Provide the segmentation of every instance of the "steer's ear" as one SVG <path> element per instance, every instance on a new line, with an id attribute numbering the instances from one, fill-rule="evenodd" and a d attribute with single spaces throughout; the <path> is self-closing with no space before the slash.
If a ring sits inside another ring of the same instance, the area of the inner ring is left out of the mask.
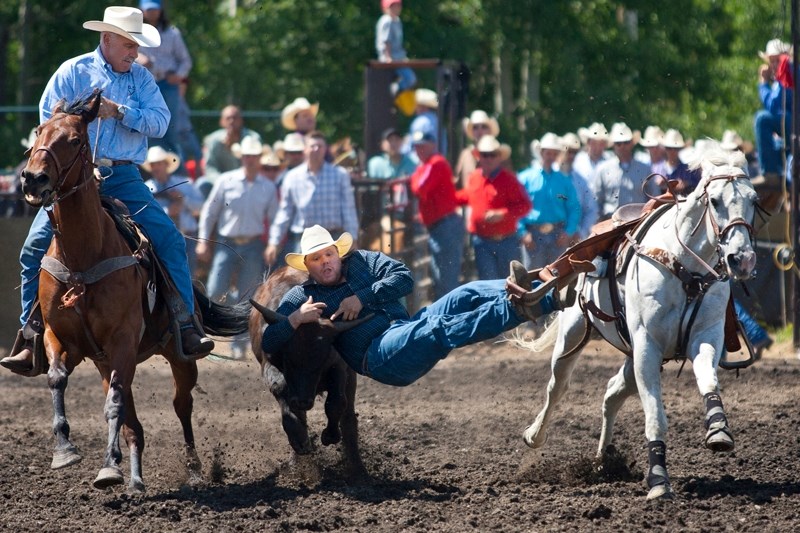
<path id="1" fill-rule="evenodd" d="M 373 318 L 376 314 L 371 313 L 366 316 L 362 318 L 354 320 L 348 321 L 339 321 L 333 322 L 334 326 L 338 333 L 342 333 L 356 327 Z"/>
<path id="2" fill-rule="evenodd" d="M 259 311 L 267 323 L 271 325 L 284 320 L 288 320 L 289 318 L 265 307 L 252 299 L 248 300 L 254 308 Z"/>

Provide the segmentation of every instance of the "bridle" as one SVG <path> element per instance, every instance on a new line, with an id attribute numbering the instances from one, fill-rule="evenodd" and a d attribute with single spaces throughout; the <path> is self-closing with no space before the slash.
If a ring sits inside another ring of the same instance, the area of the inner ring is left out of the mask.
<path id="1" fill-rule="evenodd" d="M 87 155 L 88 149 L 88 141 L 83 138 L 79 149 L 70 163 L 64 169 L 55 154 L 50 147 L 46 146 L 37 147 L 32 153 L 30 157 L 41 151 L 48 155 L 54 164 L 58 178 L 56 185 L 53 189 L 53 193 L 47 204 L 42 207 L 50 208 L 62 200 L 73 194 L 91 181 L 84 179 L 62 194 L 61 189 L 78 162 L 81 161 L 81 173 L 83 174 L 89 162 Z"/>

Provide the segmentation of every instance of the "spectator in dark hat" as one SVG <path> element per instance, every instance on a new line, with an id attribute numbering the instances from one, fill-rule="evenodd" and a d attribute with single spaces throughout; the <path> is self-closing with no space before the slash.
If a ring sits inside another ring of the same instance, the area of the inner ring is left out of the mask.
<path id="1" fill-rule="evenodd" d="M 388 128 L 383 133 L 381 146 L 383 153 L 372 157 L 368 162 L 368 178 L 392 179 L 411 175 L 416 168 L 416 164 L 406 155 L 401 152 L 403 141 L 402 136 L 398 130 L 394 128 Z"/>

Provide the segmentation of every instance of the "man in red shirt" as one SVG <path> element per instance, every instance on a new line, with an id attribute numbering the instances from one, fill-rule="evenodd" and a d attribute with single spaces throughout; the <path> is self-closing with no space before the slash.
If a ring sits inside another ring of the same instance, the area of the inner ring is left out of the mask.
<path id="1" fill-rule="evenodd" d="M 470 214 L 467 224 L 475 254 L 475 259 L 479 278 L 485 280 L 503 278 L 508 271 L 510 262 L 521 258 L 520 240 L 517 234 L 517 226 L 519 219 L 528 214 L 533 207 L 529 197 L 515 175 L 501 165 L 510 155 L 511 149 L 506 145 L 501 145 L 495 137 L 486 135 L 481 138 L 477 145 L 479 156 L 478 167 L 469 177 L 465 188 L 456 192 L 456 198 L 459 204 L 469 204 Z"/>
<path id="2" fill-rule="evenodd" d="M 434 298 L 438 299 L 453 290 L 459 285 L 464 239 L 464 224 L 462 218 L 456 213 L 457 203 L 452 170 L 446 159 L 437 152 L 436 140 L 430 133 L 416 132 L 412 137 L 412 144 L 421 163 L 411 177 L 411 190 L 419 201 L 419 215 L 429 234 L 429 248 L 431 255 L 431 272 L 433 280 Z M 506 275 L 496 276 L 502 279 Z"/>

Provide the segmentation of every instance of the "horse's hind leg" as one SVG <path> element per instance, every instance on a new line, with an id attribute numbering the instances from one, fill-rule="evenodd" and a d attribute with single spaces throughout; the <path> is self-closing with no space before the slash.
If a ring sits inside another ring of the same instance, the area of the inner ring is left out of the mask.
<path id="1" fill-rule="evenodd" d="M 124 478 L 119 466 L 122 456 L 119 444 L 119 434 L 125 415 L 123 385 L 116 370 L 113 370 L 108 381 L 104 381 L 104 386 L 107 391 L 104 413 L 108 426 L 108 436 L 103 465 L 92 485 L 96 488 L 101 489 L 124 483 Z"/>
<path id="2" fill-rule="evenodd" d="M 719 385 L 716 371 L 715 354 L 714 347 L 707 343 L 701 343 L 698 349 L 698 354 L 692 362 L 698 388 L 703 397 L 706 412 L 705 425 L 707 432 L 705 438 L 705 446 L 715 452 L 728 452 L 733 450 L 735 446 L 733 436 L 728 424 L 719 392 Z"/>
<path id="3" fill-rule="evenodd" d="M 617 414 L 627 398 L 636 393 L 637 389 L 633 368 L 632 360 L 630 357 L 626 357 L 622 367 L 618 373 L 609 380 L 603 404 L 603 422 L 597 455 L 598 457 L 602 457 L 606 452 L 607 448 L 611 445 L 613 433 L 613 428 Z"/>
<path id="4" fill-rule="evenodd" d="M 64 399 L 68 381 L 68 373 L 60 359 L 55 359 L 48 372 L 48 383 L 51 393 L 54 411 L 53 432 L 56 441 L 51 465 L 51 469 L 59 469 L 79 462 L 83 459 L 69 439 L 70 427 L 66 416 Z"/>
<path id="5" fill-rule="evenodd" d="M 544 445 L 547 439 L 547 426 L 556 406 L 568 389 L 571 375 L 581 352 L 576 353 L 567 357 L 563 357 L 564 353 L 579 346 L 588 326 L 579 307 L 575 306 L 563 312 L 559 318 L 559 338 L 554 349 L 551 361 L 551 377 L 548 385 L 546 402 L 533 424 L 526 429 L 523 435 L 525 443 L 532 448 L 538 448 Z"/>
<path id="6" fill-rule="evenodd" d="M 189 485 L 202 483 L 202 465 L 196 450 L 192 423 L 193 403 L 192 389 L 197 385 L 198 371 L 196 362 L 179 361 L 178 358 L 171 358 L 170 362 L 172 370 L 175 390 L 173 400 L 173 408 L 182 426 L 185 444 L 184 449 L 188 480 Z"/>
<path id="7" fill-rule="evenodd" d="M 132 391 L 128 387 L 125 397 L 125 403 L 126 407 L 125 416 L 125 421 L 122 427 L 122 432 L 129 450 L 130 472 L 129 491 L 132 493 L 139 493 L 144 491 L 145 487 L 142 476 L 142 456 L 145 444 L 144 433 L 140 422 L 137 416 Z"/>

